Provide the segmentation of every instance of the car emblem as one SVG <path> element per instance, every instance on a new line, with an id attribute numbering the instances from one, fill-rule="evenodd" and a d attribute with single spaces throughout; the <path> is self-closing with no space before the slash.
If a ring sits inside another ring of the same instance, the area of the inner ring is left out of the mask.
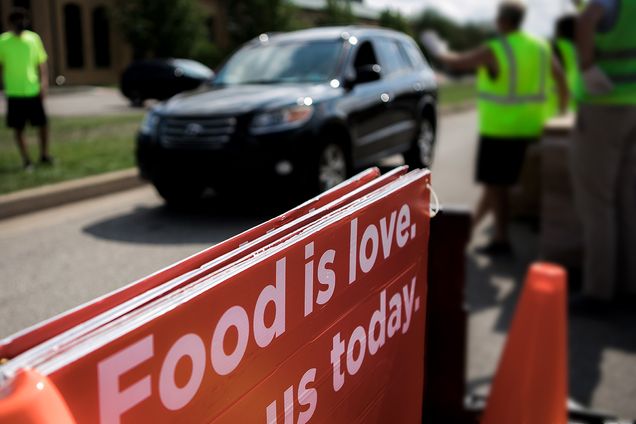
<path id="1" fill-rule="evenodd" d="M 186 126 L 185 131 L 186 135 L 192 136 L 196 136 L 202 133 L 204 128 L 201 124 L 195 123 L 190 123 Z"/>

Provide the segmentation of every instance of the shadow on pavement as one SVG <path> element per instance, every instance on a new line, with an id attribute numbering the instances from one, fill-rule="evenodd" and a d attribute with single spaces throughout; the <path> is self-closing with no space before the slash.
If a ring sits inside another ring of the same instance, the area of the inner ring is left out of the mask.
<path id="1" fill-rule="evenodd" d="M 233 199 L 207 198 L 195 205 L 176 209 L 168 206 L 148 207 L 140 207 L 129 213 L 102 221 L 83 228 L 82 231 L 100 239 L 122 242 L 146 244 L 178 244 L 207 243 L 212 245 L 225 240 L 264 221 L 280 213 L 282 206 L 254 201 L 248 203 L 246 200 Z"/>
<path id="2" fill-rule="evenodd" d="M 537 256 L 537 234 L 524 225 L 514 223 L 511 228 L 511 237 L 515 254 L 508 257 L 490 257 L 478 254 L 476 250 L 479 246 L 486 245 L 491 235 L 489 227 L 478 229 L 474 235 L 467 253 L 466 303 L 470 315 L 469 344 L 470 356 L 468 360 L 469 370 L 467 389 L 469 393 L 486 393 L 495 370 L 507 331 L 515 309 L 525 273 L 529 265 Z"/>
<path id="3" fill-rule="evenodd" d="M 614 310 L 606 315 L 594 317 L 569 316 L 569 389 L 572 400 L 630 418 L 636 417 L 636 405 L 633 401 L 636 396 L 636 373 L 634 356 L 636 352 L 636 297 L 616 302 Z M 537 234 L 525 225 L 515 224 L 512 229 L 513 241 L 516 253 L 514 257 L 493 259 L 476 254 L 473 246 L 469 249 L 467 263 L 467 286 L 466 297 L 471 317 L 471 328 L 477 353 L 483 357 L 470 359 L 474 367 L 476 363 L 485 370 L 494 370 L 502 347 L 499 343 L 507 331 L 513 316 L 528 266 L 540 256 L 537 250 Z M 480 392 L 489 385 L 491 377 L 486 377 L 484 370 L 473 370 L 468 382 L 468 390 Z M 477 234 L 476 245 L 483 243 L 484 234 Z M 495 347 L 482 347 L 494 341 Z"/>
<path id="4" fill-rule="evenodd" d="M 614 310 L 606 315 L 597 317 L 570 316 L 569 327 L 569 337 L 570 391 L 572 398 L 584 404 L 590 404 L 595 396 L 597 401 L 603 404 L 602 408 L 613 412 L 611 404 L 615 404 L 619 412 L 627 418 L 636 418 L 636 406 L 633 401 L 636 395 L 636 387 L 634 383 L 636 376 L 633 358 L 625 358 L 636 353 L 636 311 L 632 305 L 617 304 Z M 607 387 L 597 394 L 600 384 Z"/>
<path id="5" fill-rule="evenodd" d="M 467 268 L 468 275 L 467 288 L 467 298 L 470 312 L 473 314 L 489 308 L 499 308 L 498 317 L 492 329 L 500 333 L 506 333 L 516 305 L 528 267 L 538 258 L 537 243 L 537 233 L 526 225 L 515 223 L 511 229 L 514 254 L 510 256 L 494 257 L 483 256 L 475 252 L 474 246 L 469 250 Z M 480 246 L 483 240 L 477 240 Z"/>
<path id="6" fill-rule="evenodd" d="M 220 196 L 207 195 L 197 204 L 177 208 L 165 206 L 153 207 L 141 207 L 129 213 L 102 221 L 83 228 L 82 231 L 97 238 L 114 241 L 144 244 L 179 244 L 202 243 L 215 244 L 289 210 L 307 200 L 305 196 L 299 194 L 285 193 L 274 194 L 270 191 L 244 193 L 240 189 L 237 193 Z M 401 164 L 401 157 L 393 157 L 378 166 L 383 174 Z"/>

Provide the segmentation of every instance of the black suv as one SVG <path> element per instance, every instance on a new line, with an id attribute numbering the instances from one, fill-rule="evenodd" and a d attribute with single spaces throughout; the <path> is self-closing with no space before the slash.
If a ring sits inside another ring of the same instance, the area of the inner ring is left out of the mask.
<path id="1" fill-rule="evenodd" d="M 407 164 L 413 167 L 430 166 L 435 138 L 437 89 L 434 75 L 415 42 L 404 34 L 390 30 L 354 27 L 333 27 L 306 30 L 282 34 L 264 34 L 240 48 L 222 67 L 211 85 L 200 90 L 179 95 L 151 110 L 144 119 L 137 140 L 137 160 L 142 176 L 150 180 L 167 202 L 179 202 L 199 197 L 206 187 L 222 192 L 247 181 L 256 182 L 267 181 L 266 187 L 280 188 L 281 183 L 308 194 L 334 187 L 357 169 L 376 163 L 381 159 L 394 154 L 402 154 Z"/>

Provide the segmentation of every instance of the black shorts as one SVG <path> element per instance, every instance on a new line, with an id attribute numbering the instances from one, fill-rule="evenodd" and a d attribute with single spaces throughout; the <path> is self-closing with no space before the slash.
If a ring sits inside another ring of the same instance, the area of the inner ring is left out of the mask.
<path id="1" fill-rule="evenodd" d="M 47 125 L 47 118 L 44 109 L 42 98 L 39 96 L 35 97 L 7 97 L 7 111 L 6 122 L 8 127 L 16 129 L 24 129 L 27 122 L 36 127 L 41 127 Z"/>
<path id="2" fill-rule="evenodd" d="M 532 143 L 536 142 L 537 138 L 514 138 L 516 137 L 499 138 L 484 136 L 480 136 L 477 160 L 477 165 L 476 178 L 477 182 L 489 185 L 513 185 L 518 182 L 523 165 L 527 148 Z"/>

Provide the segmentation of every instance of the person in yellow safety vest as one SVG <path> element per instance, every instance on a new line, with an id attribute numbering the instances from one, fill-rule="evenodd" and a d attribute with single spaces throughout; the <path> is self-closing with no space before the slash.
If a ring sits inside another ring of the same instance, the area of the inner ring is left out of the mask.
<path id="1" fill-rule="evenodd" d="M 560 18 L 557 22 L 555 29 L 555 38 L 552 44 L 552 49 L 564 72 L 570 94 L 569 111 L 576 111 L 576 98 L 577 100 L 580 84 L 580 78 L 578 68 L 578 56 L 574 42 L 576 26 L 576 15 L 567 15 Z M 547 108 L 547 117 L 551 118 L 558 115 L 558 93 L 555 80 L 551 77 L 551 83 Z"/>
<path id="2" fill-rule="evenodd" d="M 518 181 L 528 144 L 538 141 L 545 123 L 545 105 L 547 101 L 549 78 L 552 73 L 558 88 L 560 109 L 565 112 L 568 101 L 568 93 L 564 75 L 556 59 L 552 56 L 549 44 L 520 30 L 526 10 L 523 3 L 516 1 L 505 1 L 499 4 L 497 22 L 499 36 L 481 47 L 466 53 L 451 53 L 434 33 L 425 33 L 422 38 L 425 47 L 447 67 L 457 71 L 477 71 L 479 127 L 479 142 L 476 179 L 485 186 L 473 220 L 474 228 L 489 212 L 494 212 L 495 222 L 495 232 L 490 244 L 479 249 L 480 253 L 496 255 L 512 254 L 508 231 L 509 217 L 509 188 Z"/>
<path id="3" fill-rule="evenodd" d="M 40 38 L 37 34 L 26 29 L 29 24 L 28 14 L 24 8 L 13 8 L 9 15 L 9 23 L 12 29 L 0 35 L 0 62 L 4 86 L 4 93 L 7 99 L 7 109 L 6 122 L 8 127 L 13 128 L 16 142 L 23 161 L 24 170 L 30 172 L 33 168 L 28 151 L 25 133 L 25 127 L 27 122 L 39 129 L 40 149 L 40 163 L 46 165 L 53 165 L 53 160 L 49 153 L 48 122 L 44 107 L 44 100 L 48 87 L 47 55 Z"/>
<path id="4" fill-rule="evenodd" d="M 584 253 L 582 293 L 571 297 L 571 312 L 592 313 L 606 310 L 618 288 L 636 294 L 636 168 L 634 160 L 636 153 L 636 0 L 590 0 L 577 23 L 577 42 L 584 90 L 579 103 L 579 111 L 570 154 L 572 179 L 577 209 L 583 228 Z"/>

